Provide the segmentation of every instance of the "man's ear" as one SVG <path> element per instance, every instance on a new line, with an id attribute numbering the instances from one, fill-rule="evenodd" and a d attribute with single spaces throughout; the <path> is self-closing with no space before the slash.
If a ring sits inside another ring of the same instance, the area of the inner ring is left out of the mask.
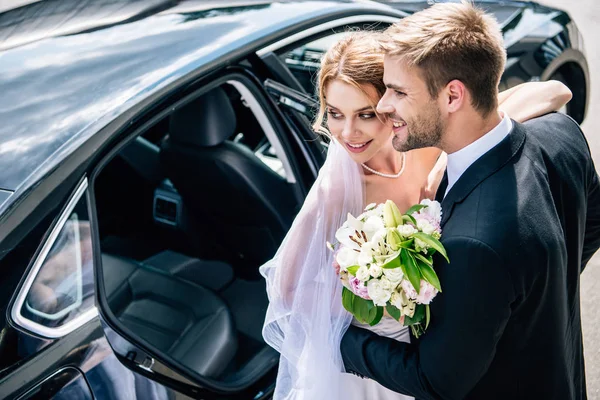
<path id="1" fill-rule="evenodd" d="M 452 113 L 456 112 L 462 108 L 467 101 L 468 92 L 463 82 L 456 79 L 449 82 L 442 91 L 441 95 L 443 96 L 443 103 L 448 113 Z"/>

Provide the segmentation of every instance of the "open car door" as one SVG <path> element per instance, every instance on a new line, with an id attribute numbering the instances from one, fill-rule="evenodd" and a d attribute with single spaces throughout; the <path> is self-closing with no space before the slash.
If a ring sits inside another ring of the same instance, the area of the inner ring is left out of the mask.
<path id="1" fill-rule="evenodd" d="M 273 391 L 280 354 L 263 341 L 261 331 L 268 302 L 264 279 L 257 274 L 261 262 L 249 263 L 247 257 L 236 264 L 225 259 L 203 257 L 181 250 L 185 243 L 151 249 L 151 256 L 126 255 L 138 250 L 105 246 L 116 229 L 129 233 L 126 219 L 148 198 L 141 197 L 130 211 L 121 196 L 115 193 L 115 180 L 124 174 L 124 163 L 136 163 L 126 146 L 140 146 L 139 133 L 131 132 L 136 140 L 124 141 L 91 176 L 90 199 L 95 238 L 94 265 L 96 273 L 97 304 L 106 337 L 117 357 L 127 368 L 192 398 L 213 399 L 269 399 Z M 246 103 L 260 110 L 276 138 L 285 135 L 297 164 L 301 164 L 307 181 L 313 181 L 315 176 L 307 166 L 306 158 L 302 156 L 304 138 L 297 138 L 293 131 L 290 136 L 282 116 L 282 110 L 268 97 L 280 92 L 276 102 L 286 104 L 285 110 L 296 113 L 298 126 L 305 133 L 307 116 L 303 104 L 309 105 L 309 98 L 295 97 L 274 83 L 268 89 L 237 72 L 212 81 L 213 87 L 204 87 L 201 95 L 211 94 L 217 88 L 221 89 L 223 102 L 240 101 L 235 108 L 237 118 L 247 117 Z M 179 192 L 165 183 L 154 190 L 154 224 L 144 225 L 146 229 L 156 229 L 158 219 L 164 226 L 159 225 L 168 235 L 187 234 L 185 224 L 179 221 L 185 217 L 184 204 Z M 245 143 L 236 130 L 226 144 L 227 148 L 240 148 Z M 241 153 L 258 162 L 258 155 L 272 154 L 244 147 Z M 196 247 L 204 246 L 214 232 L 210 232 L 200 240 L 191 236 L 185 237 Z M 142 174 L 136 173 L 137 181 L 128 184 L 152 186 L 154 179 L 145 179 L 146 183 L 140 182 Z M 281 158 L 292 152 L 280 145 L 273 153 Z M 243 100 L 236 97 L 235 86 L 243 88 Z M 162 151 L 160 147 L 147 144 L 148 151 Z M 294 182 L 299 182 L 299 168 L 293 170 Z M 290 202 L 290 214 L 298 204 Z M 288 184 L 288 177 L 276 181 Z M 201 222 L 189 218 L 189 224 Z M 296 184 L 286 186 L 291 191 Z M 259 141 L 257 149 L 264 147 Z"/>

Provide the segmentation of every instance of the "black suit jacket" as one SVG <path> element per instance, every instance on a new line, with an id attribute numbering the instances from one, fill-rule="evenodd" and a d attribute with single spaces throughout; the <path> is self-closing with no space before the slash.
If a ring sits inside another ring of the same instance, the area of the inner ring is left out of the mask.
<path id="1" fill-rule="evenodd" d="M 450 259 L 449 265 L 440 256 L 434 259 L 443 290 L 431 303 L 431 324 L 421 339 L 409 344 L 378 336 L 369 331 L 351 326 L 342 341 L 341 350 L 347 370 L 376 380 L 390 389 L 422 399 L 561 399 L 586 399 L 586 393 L 580 312 L 579 285 L 580 273 L 600 244 L 600 186 L 587 143 L 578 125 L 568 117 L 555 113 L 521 124 L 514 122 L 514 128 L 507 138 L 475 162 L 458 180 L 443 200 L 442 240 Z"/>

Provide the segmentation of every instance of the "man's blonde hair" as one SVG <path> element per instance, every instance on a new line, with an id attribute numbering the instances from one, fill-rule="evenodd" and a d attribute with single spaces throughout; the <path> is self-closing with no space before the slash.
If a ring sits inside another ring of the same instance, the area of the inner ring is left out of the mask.
<path id="1" fill-rule="evenodd" d="M 500 28 L 496 19 L 466 1 L 460 3 L 439 3 L 403 19 L 386 30 L 382 45 L 387 54 L 396 58 L 410 67 L 416 67 L 425 81 L 431 97 L 437 97 L 441 89 L 454 79 L 459 80 L 465 85 L 471 94 L 473 107 L 485 117 L 497 108 L 497 95 L 498 85 L 506 63 L 506 53 Z"/>

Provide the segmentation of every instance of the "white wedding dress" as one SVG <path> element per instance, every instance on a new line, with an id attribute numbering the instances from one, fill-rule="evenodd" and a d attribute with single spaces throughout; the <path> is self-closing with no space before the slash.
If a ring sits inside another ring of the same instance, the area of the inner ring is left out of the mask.
<path id="1" fill-rule="evenodd" d="M 410 342 L 409 330 L 390 317 L 385 317 L 374 327 L 362 325 L 343 309 L 341 300 L 343 287 L 332 267 L 333 253 L 326 248 L 326 242 L 335 241 L 335 231 L 347 220 L 347 214 L 358 215 L 364 210 L 366 200 L 362 167 L 352 160 L 345 149 L 333 140 L 329 146 L 327 158 L 307 196 L 303 205 L 275 256 L 259 269 L 266 280 L 269 304 L 263 328 L 263 336 L 266 342 L 280 353 L 277 381 L 273 396 L 274 400 L 408 400 L 413 398 L 389 390 L 373 380 L 342 372 L 344 368 L 340 350 L 341 339 L 351 323 L 381 335 L 405 342 Z"/>
<path id="2" fill-rule="evenodd" d="M 351 397 L 344 400 L 414 400 L 413 397 L 394 392 L 386 388 L 375 381 L 367 378 L 362 378 L 352 374 L 347 373 L 343 375 L 342 385 L 347 385 L 348 389 L 347 393 L 351 393 Z M 353 318 L 352 324 L 361 328 L 370 330 L 379 335 L 387 337 L 403 342 L 410 342 L 409 328 L 401 325 L 399 322 L 390 317 L 384 316 L 380 322 L 372 327 L 367 324 L 363 324 Z"/>

